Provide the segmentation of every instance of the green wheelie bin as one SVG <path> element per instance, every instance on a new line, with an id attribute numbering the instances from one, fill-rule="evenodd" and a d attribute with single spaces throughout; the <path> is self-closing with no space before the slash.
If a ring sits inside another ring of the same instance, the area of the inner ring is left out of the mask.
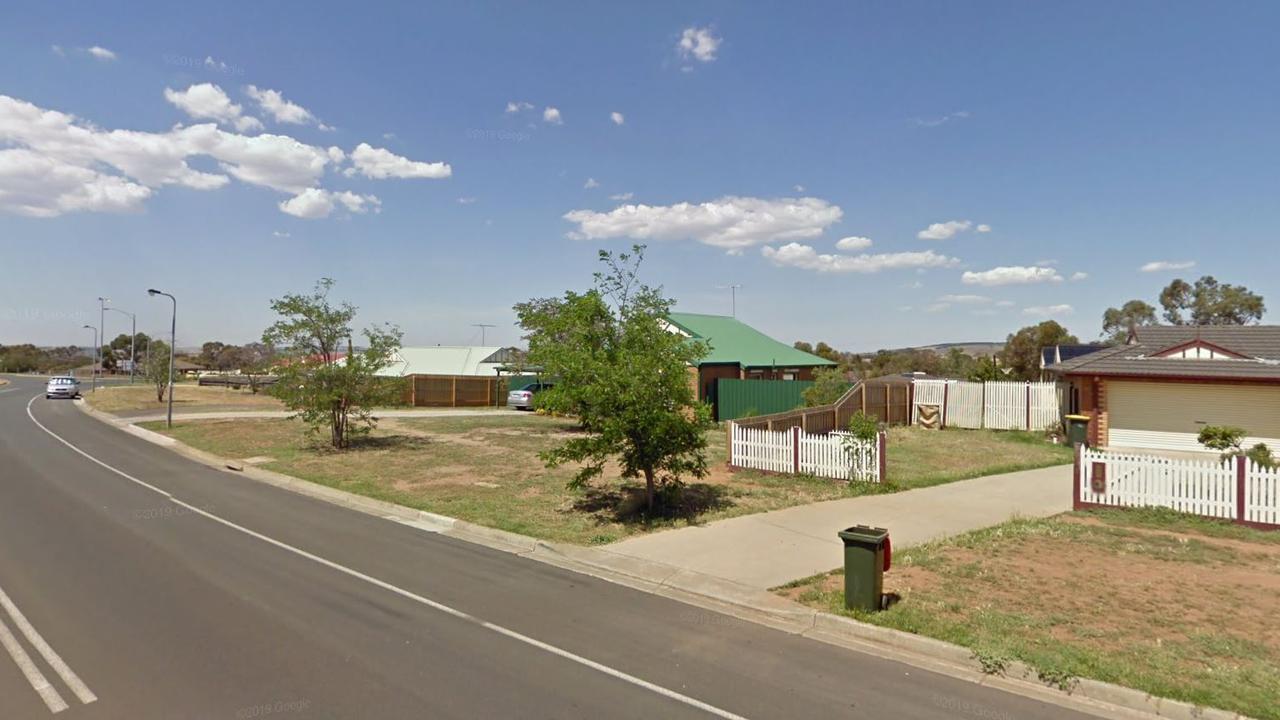
<path id="1" fill-rule="evenodd" d="M 838 533 L 844 545 L 845 608 L 868 611 L 879 611 L 882 606 L 883 572 L 889 569 L 891 562 L 891 548 L 888 529 L 858 525 L 846 529 Z"/>

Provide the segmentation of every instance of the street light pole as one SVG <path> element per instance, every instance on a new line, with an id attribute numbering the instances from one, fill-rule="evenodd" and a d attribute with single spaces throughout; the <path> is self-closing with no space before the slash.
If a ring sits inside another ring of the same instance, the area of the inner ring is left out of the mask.
<path id="1" fill-rule="evenodd" d="M 172 428 L 172 418 L 176 343 L 176 299 L 173 295 L 154 289 L 148 289 L 148 294 L 152 296 L 161 295 L 168 297 L 172 303 L 170 357 L 169 364 L 167 410 L 167 427 Z"/>
<path id="2" fill-rule="evenodd" d="M 132 333 L 130 339 L 130 385 L 134 384 L 136 368 L 136 352 L 135 348 L 136 338 L 136 314 L 125 311 L 118 308 L 108 307 L 107 309 L 116 311 L 129 316 L 131 319 L 131 329 Z"/>
<path id="3" fill-rule="evenodd" d="M 104 320 L 105 310 L 105 305 L 109 298 L 102 297 L 98 297 L 100 305 L 100 321 L 98 329 L 98 340 L 95 346 L 95 355 L 97 367 L 94 374 L 93 392 L 96 393 L 97 379 L 98 372 L 104 371 L 104 360 L 101 349 L 102 340 L 105 336 Z"/>
<path id="4" fill-rule="evenodd" d="M 91 325 L 85 324 L 87 325 L 83 325 L 83 329 L 90 329 L 93 333 L 95 347 L 99 346 L 98 345 L 98 330 Z M 94 389 L 96 390 L 96 375 L 94 375 L 93 384 Z M 93 367 L 91 364 L 91 374 L 93 371 Z"/>

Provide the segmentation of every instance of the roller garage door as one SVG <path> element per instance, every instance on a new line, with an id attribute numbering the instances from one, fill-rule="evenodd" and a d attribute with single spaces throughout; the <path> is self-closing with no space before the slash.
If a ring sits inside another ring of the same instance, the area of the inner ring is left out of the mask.
<path id="1" fill-rule="evenodd" d="M 1280 448 L 1280 386 L 1107 381 L 1107 403 L 1110 419 L 1109 446 L 1186 451 L 1204 451 L 1197 439 L 1198 431 L 1206 425 L 1229 425 L 1245 429 L 1249 435 L 1245 447 L 1263 441 L 1274 449 Z"/>

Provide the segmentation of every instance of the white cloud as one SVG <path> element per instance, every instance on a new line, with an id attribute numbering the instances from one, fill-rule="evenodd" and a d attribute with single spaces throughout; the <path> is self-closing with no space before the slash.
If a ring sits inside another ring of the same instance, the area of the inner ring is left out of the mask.
<path id="1" fill-rule="evenodd" d="M 245 93 L 259 104 L 262 111 L 272 117 L 277 123 L 298 124 L 314 124 L 319 122 L 315 116 L 307 109 L 290 101 L 284 99 L 279 91 L 268 89 L 260 89 L 253 85 L 248 85 L 245 89 Z M 331 129 L 321 123 L 322 129 Z"/>
<path id="2" fill-rule="evenodd" d="M 805 186 L 796 183 L 793 187 L 793 191 L 797 193 L 801 193 L 805 192 Z"/>
<path id="3" fill-rule="evenodd" d="M 930 225 L 924 230 L 917 233 L 917 238 L 925 240 L 944 240 L 949 239 L 959 233 L 969 230 L 972 226 L 972 222 L 967 220 L 961 221 L 955 220 L 939 223 L 934 223 Z"/>
<path id="4" fill-rule="evenodd" d="M 455 201 L 459 204 L 466 205 L 473 204 L 477 201 L 476 197 L 467 196 L 465 197 L 458 197 Z"/>
<path id="5" fill-rule="evenodd" d="M 938 301 L 953 304 L 987 304 L 992 302 L 991 298 L 985 296 L 972 294 L 951 294 L 938 297 Z"/>
<path id="6" fill-rule="evenodd" d="M 273 231 L 273 237 L 282 238 L 287 238 L 291 237 L 291 233 L 284 231 Z"/>
<path id="7" fill-rule="evenodd" d="M 963 283 L 986 286 L 996 286 L 1020 284 L 1030 284 L 1048 282 L 1062 282 L 1063 278 L 1056 270 L 1046 267 L 1003 266 L 980 272 L 965 271 L 961 278 Z"/>
<path id="8" fill-rule="evenodd" d="M 1142 265 L 1139 269 L 1141 272 L 1148 273 L 1189 269 L 1196 265 L 1196 261 L 1153 261 Z"/>
<path id="9" fill-rule="evenodd" d="M 940 312 L 950 308 L 952 304 L 945 302 L 937 302 L 926 305 L 923 309 L 925 312 L 934 313 Z"/>
<path id="10" fill-rule="evenodd" d="M 714 61 L 722 39 L 715 36 L 709 27 L 700 28 L 695 26 L 683 29 L 677 48 L 681 57 L 687 59 L 692 58 L 705 63 Z"/>
<path id="11" fill-rule="evenodd" d="M 543 112 L 543 121 L 550 124 L 560 125 L 564 123 L 560 112 L 556 107 L 547 106 Z"/>
<path id="12" fill-rule="evenodd" d="M 989 224 L 978 224 L 975 229 L 977 233 L 989 233 L 992 229 Z"/>
<path id="13" fill-rule="evenodd" d="M 616 201 L 627 201 L 632 199 L 635 193 L 631 192 L 624 192 L 626 193 L 621 193 L 610 195 L 609 198 Z"/>
<path id="14" fill-rule="evenodd" d="M 1015 306 L 1017 304 L 1013 301 L 1009 300 L 1000 300 L 995 303 L 995 307 L 1006 308 Z"/>
<path id="15" fill-rule="evenodd" d="M 778 199 L 726 196 L 713 201 L 696 204 L 685 202 L 667 206 L 623 205 L 609 212 L 576 209 L 562 216 L 579 227 L 568 236 L 575 239 L 600 239 L 625 237 L 640 240 L 673 240 L 690 239 L 727 250 L 749 247 L 764 243 L 816 237 L 843 216 L 840 208 L 826 201 L 814 198 Z"/>
<path id="16" fill-rule="evenodd" d="M 50 47 L 52 52 L 60 57 L 65 57 L 65 50 L 59 45 L 55 44 Z"/>
<path id="17" fill-rule="evenodd" d="M 873 243 L 870 238 L 857 236 L 850 236 L 839 239 L 836 243 L 837 250 L 850 251 L 862 250 L 870 247 Z"/>
<path id="18" fill-rule="evenodd" d="M 242 132 L 262 129 L 262 123 L 254 117 L 244 115 L 242 106 L 231 101 L 229 97 L 219 86 L 209 83 L 193 84 L 182 91 L 167 88 L 163 91 L 165 99 L 195 120 L 211 120 L 230 125 Z"/>
<path id="19" fill-rule="evenodd" d="M 793 242 L 776 249 L 767 245 L 761 249 L 763 256 L 777 266 L 795 267 L 825 273 L 874 273 L 890 269 L 942 267 L 952 266 L 958 263 L 957 259 L 941 255 L 931 251 L 852 255 L 830 254 L 820 254 L 811 246 Z"/>
<path id="20" fill-rule="evenodd" d="M 616 125 L 622 125 L 625 123 L 625 119 L 624 115 L 620 112 L 615 111 L 610 113 L 610 118 L 612 122 Z"/>
<path id="21" fill-rule="evenodd" d="M 136 210 L 162 186 L 175 185 L 208 192 L 228 185 L 233 179 L 296 196 L 284 202 L 292 214 L 317 217 L 327 203 L 339 203 L 355 213 L 378 207 L 375 197 L 324 190 L 318 186 L 328 170 L 343 161 L 341 149 L 314 147 L 284 135 L 264 134 L 249 136 L 226 131 L 211 123 L 174 127 L 164 133 L 101 129 L 63 112 L 43 109 L 28 102 L 0 94 L 0 148 L 5 162 L 0 174 L 0 211 L 45 217 L 76 211 L 121 212 Z M 365 146 L 369 152 L 361 155 L 361 167 L 372 177 L 440 176 L 448 173 L 448 165 L 416 163 L 395 156 L 385 157 Z M 220 93 L 193 94 L 188 91 L 170 91 L 171 101 L 197 111 L 233 118 L 235 113 L 220 103 Z M 198 171 L 188 164 L 192 157 L 208 157 L 216 163 L 216 171 Z"/>
<path id="22" fill-rule="evenodd" d="M 583 188 L 586 189 L 591 189 L 599 187 L 599 182 L 590 176 L 585 182 Z"/>
<path id="23" fill-rule="evenodd" d="M 511 101 L 507 103 L 505 110 L 506 113 L 517 113 L 526 110 L 530 110 L 534 108 L 534 105 L 528 102 L 520 101 Z"/>
<path id="24" fill-rule="evenodd" d="M 117 54 L 110 50 L 96 45 L 88 48 L 86 51 L 97 60 L 109 62 L 117 59 Z"/>
<path id="25" fill-rule="evenodd" d="M 395 154 L 384 148 L 374 148 L 366 143 L 361 143 L 349 155 L 354 166 L 345 173 L 352 176 L 356 172 L 373 179 L 397 178 L 422 178 L 439 179 L 451 176 L 452 170 L 449 164 L 441 162 L 432 163 L 413 161 Z"/>
<path id="26" fill-rule="evenodd" d="M 381 201 L 374 195 L 361 195 L 347 191 L 334 192 L 319 188 L 308 188 L 290 199 L 279 203 L 279 207 L 282 212 L 304 219 L 315 219 L 329 216 L 338 204 L 351 212 L 359 214 L 365 213 L 371 208 L 376 212 L 380 211 Z"/>
<path id="27" fill-rule="evenodd" d="M 1073 282 L 1083 281 L 1089 277 L 1088 273 L 1080 271 L 1077 271 L 1072 274 L 1069 279 Z"/>
<path id="28" fill-rule="evenodd" d="M 1074 308 L 1068 304 L 1057 304 L 1046 306 L 1033 306 L 1025 308 L 1022 311 L 1024 315 L 1042 317 L 1049 317 L 1067 315 L 1074 313 Z"/>
<path id="29" fill-rule="evenodd" d="M 968 111 L 958 111 L 938 117 L 932 118 L 912 118 L 910 122 L 915 125 L 921 127 L 937 127 L 947 123 L 953 120 L 966 119 L 971 116 Z"/>
<path id="30" fill-rule="evenodd" d="M 152 194 L 151 189 L 122 177 L 102 173 L 91 168 L 67 162 L 26 149 L 0 149 L 0 212 L 36 217 L 52 217 L 71 212 L 107 212 L 118 213 L 138 211 Z"/>

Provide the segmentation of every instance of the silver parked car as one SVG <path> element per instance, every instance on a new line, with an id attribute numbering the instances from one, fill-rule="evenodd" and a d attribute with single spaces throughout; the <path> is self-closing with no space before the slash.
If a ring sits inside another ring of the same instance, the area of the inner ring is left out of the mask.
<path id="1" fill-rule="evenodd" d="M 508 393 L 507 407 L 510 409 L 525 410 L 533 410 L 535 395 L 543 390 L 551 388 L 553 384 L 545 383 L 534 383 L 518 390 L 513 390 Z"/>
<path id="2" fill-rule="evenodd" d="M 46 399 L 59 398 L 74 398 L 80 395 L 81 384 L 77 379 L 71 376 L 54 376 L 49 378 L 46 387 Z"/>

